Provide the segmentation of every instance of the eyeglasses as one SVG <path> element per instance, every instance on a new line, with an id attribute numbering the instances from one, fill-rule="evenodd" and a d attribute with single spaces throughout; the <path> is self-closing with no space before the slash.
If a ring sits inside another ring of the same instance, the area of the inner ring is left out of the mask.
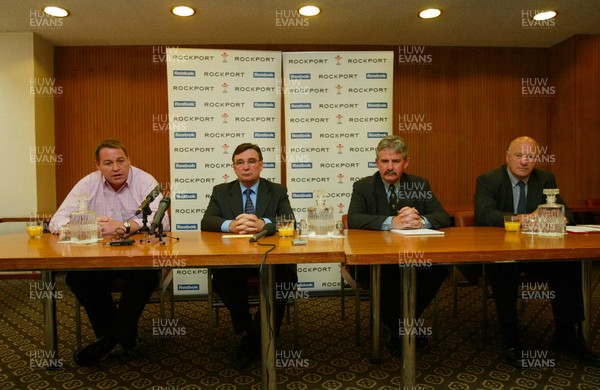
<path id="1" fill-rule="evenodd" d="M 253 167 L 257 165 L 260 161 L 256 159 L 250 159 L 246 160 L 235 160 L 233 164 L 237 167 L 241 167 L 245 165 L 246 163 L 249 167 Z"/>
<path id="2" fill-rule="evenodd" d="M 536 155 L 534 154 L 515 153 L 512 153 L 515 159 L 520 160 L 525 157 L 526 160 L 529 161 L 533 161 L 536 159 Z"/>

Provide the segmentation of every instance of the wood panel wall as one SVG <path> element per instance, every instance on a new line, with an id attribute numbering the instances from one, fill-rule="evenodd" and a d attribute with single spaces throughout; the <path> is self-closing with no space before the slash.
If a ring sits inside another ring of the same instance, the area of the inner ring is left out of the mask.
<path id="1" fill-rule="evenodd" d="M 410 172 L 430 178 L 434 190 L 447 209 L 472 208 L 475 179 L 478 175 L 503 163 L 506 147 L 513 138 L 522 135 L 530 135 L 544 145 L 554 145 L 560 139 L 554 126 L 556 105 L 562 110 L 562 99 L 569 100 L 568 95 L 557 98 L 524 97 L 521 93 L 521 79 L 526 78 L 547 78 L 554 80 L 555 73 L 568 75 L 570 71 L 568 59 L 560 72 L 548 64 L 557 56 L 569 55 L 569 49 L 478 48 L 426 47 L 424 53 L 431 56 L 430 64 L 401 64 L 395 61 L 394 88 L 394 133 L 402 135 L 407 141 L 411 155 Z M 166 66 L 154 56 L 161 53 L 160 48 L 147 46 L 128 47 L 56 47 L 55 52 L 55 73 L 57 85 L 64 86 L 64 93 L 55 103 L 56 144 L 58 153 L 64 156 L 65 163 L 57 167 L 57 203 L 61 202 L 76 181 L 94 169 L 93 156 L 95 145 L 102 139 L 112 137 L 122 140 L 128 148 L 133 164 L 151 173 L 161 182 L 169 182 L 169 152 L 167 132 L 155 126 L 168 115 Z M 289 51 L 392 50 L 398 59 L 398 46 L 244 45 L 219 45 L 202 47 Z M 577 66 L 579 77 L 585 80 L 585 74 L 598 72 L 597 60 L 600 53 L 597 41 L 576 44 L 580 56 L 587 50 L 595 51 L 596 60 L 580 59 Z M 588 147 L 598 149 L 598 137 L 593 144 L 585 143 L 590 131 L 598 134 L 598 111 L 593 115 L 580 115 L 582 126 L 574 136 Z M 418 116 L 431 125 L 431 132 L 409 132 L 399 129 L 400 114 Z M 574 189 L 566 192 L 569 203 L 581 203 L 593 194 L 585 182 L 568 183 Z M 591 94 L 598 105 L 598 83 L 576 96 Z M 559 178 L 559 184 L 564 185 L 562 167 L 550 166 Z M 580 102 L 579 110 L 593 109 L 590 102 Z M 562 157 L 562 150 L 557 146 L 556 152 Z M 557 88 L 563 84 L 556 78 Z"/>
<path id="2" fill-rule="evenodd" d="M 431 122 L 431 133 L 405 133 L 396 128 L 397 132 L 406 138 L 412 155 L 409 171 L 428 177 L 434 190 L 447 209 L 472 208 L 476 177 L 484 172 L 497 167 L 505 162 L 504 153 L 511 140 L 521 135 L 528 135 L 541 142 L 546 142 L 546 98 L 524 98 L 521 93 L 521 81 L 523 77 L 546 77 L 547 51 L 538 49 L 496 48 L 454 48 L 438 47 L 425 49 L 431 56 L 431 65 L 397 65 L 395 72 L 395 93 L 394 102 L 397 115 L 408 113 L 424 114 L 426 122 Z"/>
<path id="3" fill-rule="evenodd" d="M 161 115 L 167 115 L 167 92 L 166 67 L 152 62 L 152 47 L 60 47 L 55 49 L 55 73 L 58 85 L 63 85 L 64 94 L 55 101 L 55 128 L 57 153 L 64 155 L 64 163 L 57 167 L 57 198 L 59 205 L 76 182 L 85 175 L 95 169 L 94 156 L 95 146 L 105 138 L 117 138 L 125 144 L 133 165 L 150 172 L 159 182 L 169 182 L 169 143 L 168 132 L 153 130 L 153 121 Z"/>
<path id="4" fill-rule="evenodd" d="M 588 198 L 600 198 L 600 36 L 575 36 L 550 49 L 551 57 L 550 79 L 555 84 L 557 91 L 556 98 L 549 100 L 548 124 L 550 144 L 556 155 L 556 162 L 550 169 L 555 173 L 561 191 L 570 204 L 580 205 Z"/>

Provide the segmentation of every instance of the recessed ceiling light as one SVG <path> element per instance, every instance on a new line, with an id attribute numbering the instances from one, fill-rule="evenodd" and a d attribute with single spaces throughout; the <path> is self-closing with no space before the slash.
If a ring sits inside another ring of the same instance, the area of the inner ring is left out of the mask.
<path id="1" fill-rule="evenodd" d="M 48 15 L 56 17 L 65 17 L 69 15 L 69 12 L 65 9 L 59 7 L 53 6 L 46 6 L 42 11 Z"/>
<path id="2" fill-rule="evenodd" d="M 175 15 L 177 16 L 186 17 L 191 16 L 195 14 L 195 10 L 192 8 L 188 6 L 181 5 L 179 6 L 175 6 L 171 8 L 171 12 Z"/>
<path id="3" fill-rule="evenodd" d="M 314 16 L 319 14 L 320 12 L 320 8 L 316 6 L 308 5 L 309 6 L 304 6 L 299 9 L 299 13 L 304 16 Z"/>
<path id="4" fill-rule="evenodd" d="M 553 18 L 558 14 L 554 11 L 550 11 L 552 10 L 548 11 L 543 11 L 536 14 L 533 18 L 534 20 L 541 21 L 551 19 Z"/>
<path id="5" fill-rule="evenodd" d="M 441 10 L 433 8 L 429 8 L 431 9 L 426 9 L 422 11 L 419 13 L 419 17 L 425 19 L 429 19 L 437 17 L 441 14 Z"/>

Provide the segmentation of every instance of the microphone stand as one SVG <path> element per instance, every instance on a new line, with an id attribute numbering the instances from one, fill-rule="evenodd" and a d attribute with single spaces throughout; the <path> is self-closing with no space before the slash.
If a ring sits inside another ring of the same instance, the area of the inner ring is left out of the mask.
<path id="1" fill-rule="evenodd" d="M 152 212 L 148 204 L 142 211 L 143 215 L 142 220 L 142 225 L 138 231 L 135 233 L 139 233 L 143 234 L 143 238 L 139 240 L 142 244 L 144 241 L 149 242 L 149 240 L 147 237 L 149 232 L 148 221 L 148 217 Z"/>
<path id="2" fill-rule="evenodd" d="M 158 231 L 159 232 L 155 233 L 155 237 L 159 239 L 159 244 L 162 245 L 166 245 L 166 244 L 162 239 L 162 237 L 167 237 L 178 240 L 180 239 L 176 237 L 168 236 L 168 235 L 163 233 L 163 226 L 161 222 L 158 226 Z"/>
<path id="3" fill-rule="evenodd" d="M 148 222 L 148 217 L 152 212 L 152 211 L 149 206 L 146 206 L 143 210 L 142 227 L 136 232 L 143 233 L 148 233 L 149 231 L 149 227 L 147 226 Z"/>
<path id="4" fill-rule="evenodd" d="M 137 231 L 145 233 L 144 239 L 140 239 L 140 243 L 144 242 L 146 243 L 150 243 L 152 238 L 147 236 L 153 236 L 149 234 L 149 227 L 147 227 L 147 216 L 151 214 L 151 209 L 148 207 L 144 209 L 143 216 L 143 226 Z M 179 241 L 181 238 L 164 233 L 163 225 L 161 220 L 161 223 L 157 227 L 157 232 L 154 233 L 154 237 L 159 238 L 159 245 L 167 245 L 162 239 L 164 237 L 170 238 Z M 147 214 L 146 210 L 150 211 Z"/>
<path id="5" fill-rule="evenodd" d="M 157 230 L 153 235 L 149 234 L 149 232 L 146 232 L 146 236 L 142 239 L 141 238 L 140 243 L 144 242 L 146 243 L 150 243 L 153 237 L 154 237 L 158 238 L 160 246 L 161 245 L 166 245 L 166 242 L 161 239 L 165 237 L 179 241 L 180 239 L 181 238 L 177 237 L 163 233 L 163 228 L 162 223 L 158 225 Z"/>

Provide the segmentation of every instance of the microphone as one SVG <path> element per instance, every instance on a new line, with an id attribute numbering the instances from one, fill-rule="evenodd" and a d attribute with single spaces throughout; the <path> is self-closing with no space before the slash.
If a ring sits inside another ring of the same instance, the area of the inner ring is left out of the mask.
<path id="1" fill-rule="evenodd" d="M 170 198 L 168 197 L 164 197 L 159 203 L 158 209 L 157 210 L 154 216 L 152 223 L 150 227 L 149 232 L 150 235 L 154 234 L 154 231 L 162 221 L 165 215 L 167 209 L 169 208 L 170 204 Z"/>
<path id="2" fill-rule="evenodd" d="M 134 215 L 136 216 L 140 214 L 145 208 L 149 206 L 152 202 L 163 190 L 163 189 L 160 183 L 156 185 L 156 186 L 147 196 L 146 198 L 138 208 L 135 213 Z"/>
<path id="3" fill-rule="evenodd" d="M 256 242 L 261 238 L 267 235 L 271 235 L 275 234 L 275 225 L 272 223 L 268 223 L 266 224 L 265 224 L 262 231 L 256 234 L 249 239 L 249 242 Z"/>

